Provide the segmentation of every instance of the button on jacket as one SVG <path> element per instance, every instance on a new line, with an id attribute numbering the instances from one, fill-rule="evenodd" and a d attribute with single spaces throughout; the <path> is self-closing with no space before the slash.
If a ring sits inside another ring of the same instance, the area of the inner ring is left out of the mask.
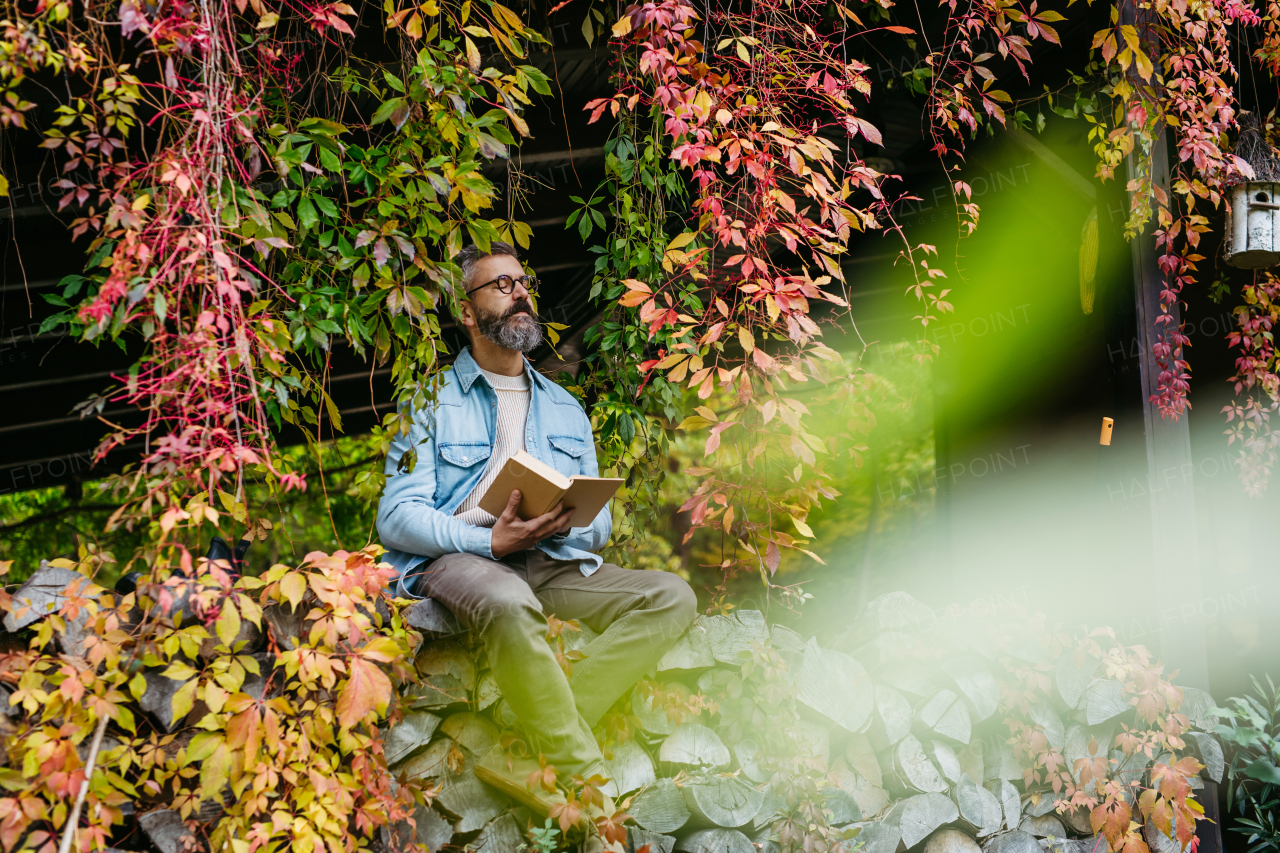
<path id="1" fill-rule="evenodd" d="M 377 529 L 388 559 L 399 572 L 393 590 L 398 596 L 415 597 L 404 585 L 409 572 L 424 561 L 450 553 L 472 553 L 492 560 L 491 529 L 471 526 L 453 515 L 483 476 L 496 436 L 497 395 L 467 349 L 462 349 L 435 401 L 418 412 L 408 438 L 401 436 L 392 443 L 385 467 L 387 482 L 378 507 Z M 524 437 L 525 451 L 565 475 L 600 476 L 590 422 L 579 403 L 565 390 L 536 372 L 526 360 L 524 369 L 530 381 L 530 397 Z M 583 575 L 591 575 L 603 562 L 594 552 L 606 544 L 612 532 L 611 508 L 607 504 L 588 527 L 575 528 L 542 541 L 535 547 L 554 559 L 579 562 Z M 400 458 L 413 447 L 418 452 L 413 472 L 398 472 Z"/>

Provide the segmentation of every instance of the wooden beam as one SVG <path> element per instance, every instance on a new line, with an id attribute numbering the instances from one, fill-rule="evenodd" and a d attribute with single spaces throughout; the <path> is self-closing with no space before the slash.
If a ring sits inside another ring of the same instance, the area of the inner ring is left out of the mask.
<path id="1" fill-rule="evenodd" d="M 1194 474 L 1189 431 L 1189 410 L 1176 420 L 1164 418 L 1152 398 L 1157 390 L 1160 370 L 1153 349 L 1161 334 L 1156 322 L 1162 313 L 1160 295 L 1165 286 L 1165 277 L 1157 262 L 1153 219 L 1146 230 L 1130 241 L 1140 349 L 1140 371 L 1149 483 L 1152 542 L 1152 565 L 1146 575 L 1154 591 L 1160 628 L 1160 655 L 1168 671 L 1179 670 L 1178 684 L 1209 690 L 1205 624 L 1201 606 L 1202 590 L 1194 485 Z M 1152 146 L 1152 183 L 1169 191 L 1167 133 L 1162 129 Z M 1128 178 L 1137 177 L 1137 153 L 1126 158 Z M 1173 329 L 1181 323 L 1179 304 L 1169 306 Z"/>

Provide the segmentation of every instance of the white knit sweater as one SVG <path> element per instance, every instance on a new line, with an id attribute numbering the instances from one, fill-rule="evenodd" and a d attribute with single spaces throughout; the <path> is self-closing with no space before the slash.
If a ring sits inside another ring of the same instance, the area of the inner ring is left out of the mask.
<path id="1" fill-rule="evenodd" d="M 477 506 L 509 458 L 519 451 L 525 449 L 524 436 L 530 397 L 529 379 L 523 372 L 517 376 L 505 376 L 481 370 L 497 393 L 496 436 L 492 452 L 481 480 L 459 507 L 455 514 L 462 522 L 478 527 L 492 527 L 498 519 Z"/>

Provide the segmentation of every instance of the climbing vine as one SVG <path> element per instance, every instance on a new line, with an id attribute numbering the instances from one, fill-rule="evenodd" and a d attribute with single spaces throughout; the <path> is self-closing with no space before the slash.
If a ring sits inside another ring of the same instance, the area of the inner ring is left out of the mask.
<path id="1" fill-rule="evenodd" d="M 443 349 L 438 308 L 451 305 L 459 272 L 450 259 L 465 243 L 505 238 L 528 244 L 528 226 L 493 215 L 497 189 L 479 170 L 529 132 L 519 112 L 535 93 L 549 94 L 548 80 L 526 60 L 527 45 L 542 39 L 502 4 L 426 4 L 387 12 L 388 46 L 383 56 L 353 53 L 352 7 L 344 3 L 307 6 L 242 1 L 236 4 L 86 5 L 87 15 L 73 14 L 70 2 L 43 4 L 31 14 L 10 6 L 2 79 L 14 91 L 28 74 L 70 74 L 85 93 L 60 106 L 42 144 L 58 154 L 64 209 L 74 210 L 73 234 L 92 240 L 85 275 L 69 277 L 52 301 L 65 308 L 42 328 L 66 325 L 84 342 L 143 342 L 143 355 L 116 388 L 82 406 L 83 414 L 101 416 L 107 401 L 128 403 L 142 414 L 139 422 L 112 422 L 95 455 L 100 460 L 119 447 L 140 448 L 140 461 L 111 483 L 119 507 L 107 526 L 170 525 L 193 497 L 241 507 L 247 471 L 284 491 L 307 487 L 276 451 L 275 436 L 288 423 L 318 441 L 324 420 L 341 430 L 341 416 L 328 392 L 328 367 L 334 341 L 345 341 L 374 363 L 390 363 L 401 411 L 387 414 L 377 431 L 385 445 L 432 393 Z M 503 70 L 482 65 L 476 40 L 494 41 Z M 304 81 L 302 57 L 326 56 L 316 86 Z M 6 121 L 22 126 L 33 104 L 12 98 Z M 365 498 L 378 494 L 382 475 L 369 471 L 356 486 Z M 113 25 L 126 39 L 123 57 L 103 34 Z"/>
<path id="2" fill-rule="evenodd" d="M 614 306 L 592 334 L 599 345 L 593 378 L 600 402 L 596 409 L 610 461 L 631 471 L 635 508 L 643 512 L 655 493 L 649 473 L 659 471 L 672 430 L 707 431 L 701 464 L 688 470 L 701 481 L 682 509 L 691 513 L 692 527 L 721 531 L 722 573 L 758 572 L 768 583 L 787 549 L 817 557 L 806 518 L 812 508 L 835 496 L 822 460 L 832 453 L 859 455 L 870 415 L 860 397 L 866 373 L 822 342 L 822 324 L 850 323 L 841 261 L 853 233 L 882 229 L 889 210 L 880 187 L 886 178 L 853 153 L 847 141 L 856 136 L 879 145 L 880 132 L 857 112 L 872 90 L 865 64 L 848 57 L 849 41 L 869 32 L 857 15 L 840 5 L 838 18 L 814 29 L 824 4 L 796 2 L 710 10 L 708 20 L 686 2 L 669 1 L 627 7 L 614 25 L 617 95 L 588 103 L 592 121 L 614 117 L 604 184 L 574 215 L 584 239 L 604 221 L 597 208 L 605 198 L 614 226 L 598 253 L 593 291 Z M 951 308 L 934 282 L 944 274 L 927 260 L 931 246 L 909 247 L 925 323 Z M 841 427 L 820 436 L 810 415 L 838 411 Z"/>

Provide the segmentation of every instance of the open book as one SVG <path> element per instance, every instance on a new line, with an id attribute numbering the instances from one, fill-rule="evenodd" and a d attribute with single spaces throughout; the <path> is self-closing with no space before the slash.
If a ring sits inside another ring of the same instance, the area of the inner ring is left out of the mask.
<path id="1" fill-rule="evenodd" d="M 565 507 L 575 509 L 570 522 L 573 527 L 588 527 L 599 512 L 622 484 L 624 480 L 617 478 L 603 478 L 578 475 L 567 477 L 521 449 L 508 460 L 479 503 L 479 507 L 496 517 L 504 512 L 513 490 L 519 489 L 523 496 L 516 513 L 523 520 L 529 520 L 550 511 L 562 500 Z"/>

